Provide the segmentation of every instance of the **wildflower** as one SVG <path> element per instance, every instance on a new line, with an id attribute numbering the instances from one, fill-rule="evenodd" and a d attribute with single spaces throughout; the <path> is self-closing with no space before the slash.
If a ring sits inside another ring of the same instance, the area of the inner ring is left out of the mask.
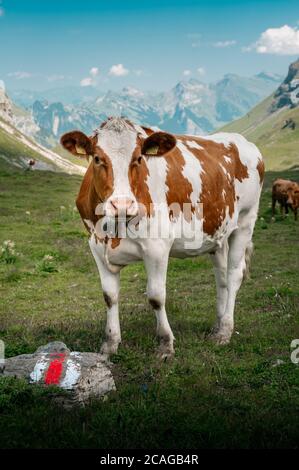
<path id="1" fill-rule="evenodd" d="M 15 243 L 11 240 L 5 240 L 1 248 L 1 260 L 8 264 L 14 263 L 18 254 L 15 251 Z"/>
<path id="2" fill-rule="evenodd" d="M 15 243 L 13 241 L 9 240 L 5 240 L 3 243 L 3 245 L 5 248 L 12 249 L 15 247 Z"/>
<path id="3" fill-rule="evenodd" d="M 43 261 L 49 262 L 53 261 L 54 257 L 51 255 L 45 255 L 43 259 Z"/>

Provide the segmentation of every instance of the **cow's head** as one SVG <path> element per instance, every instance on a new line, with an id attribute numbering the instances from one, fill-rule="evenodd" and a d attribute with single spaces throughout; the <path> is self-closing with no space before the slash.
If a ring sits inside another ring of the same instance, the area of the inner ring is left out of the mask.
<path id="1" fill-rule="evenodd" d="M 290 206 L 291 204 L 292 209 L 295 210 L 299 208 L 299 185 L 295 183 L 293 189 L 291 199 L 292 200 Z"/>
<path id="2" fill-rule="evenodd" d="M 295 183 L 293 183 L 292 186 L 287 189 L 287 203 L 293 210 L 299 208 L 299 185 Z"/>
<path id="3" fill-rule="evenodd" d="M 98 196 L 103 205 L 104 214 L 111 217 L 125 214 L 128 218 L 138 214 L 138 202 L 142 202 L 139 197 L 145 184 L 148 173 L 146 161 L 148 157 L 159 157 L 172 150 L 176 144 L 175 136 L 162 132 L 153 132 L 148 129 L 149 136 L 142 127 L 136 126 L 123 118 L 110 118 L 96 131 L 94 136 L 90 137 L 79 131 L 74 131 L 64 134 L 61 138 L 61 144 L 72 154 L 81 157 L 92 157 L 93 175 L 94 186 Z"/>

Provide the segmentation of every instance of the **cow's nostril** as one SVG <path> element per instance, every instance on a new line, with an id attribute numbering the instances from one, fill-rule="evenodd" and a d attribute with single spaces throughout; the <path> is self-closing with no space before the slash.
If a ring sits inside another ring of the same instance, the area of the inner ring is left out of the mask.
<path id="1" fill-rule="evenodd" d="M 131 215 L 130 213 L 136 212 L 135 211 L 135 202 L 133 199 L 127 198 L 120 198 L 118 199 L 111 199 L 110 201 L 110 205 L 113 209 L 116 214 L 120 214 L 121 213 Z"/>

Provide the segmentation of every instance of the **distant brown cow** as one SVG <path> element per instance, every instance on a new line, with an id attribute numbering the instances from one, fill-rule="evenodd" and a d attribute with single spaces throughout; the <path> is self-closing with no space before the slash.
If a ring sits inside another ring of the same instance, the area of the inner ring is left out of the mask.
<path id="1" fill-rule="evenodd" d="M 275 213 L 275 209 L 276 201 L 279 201 L 281 213 L 283 217 L 288 214 L 288 210 L 290 207 L 293 211 L 295 220 L 297 220 L 297 213 L 299 206 L 299 186 L 296 182 L 289 180 L 280 179 L 276 179 L 273 183 L 272 190 L 272 216 L 274 217 Z"/>

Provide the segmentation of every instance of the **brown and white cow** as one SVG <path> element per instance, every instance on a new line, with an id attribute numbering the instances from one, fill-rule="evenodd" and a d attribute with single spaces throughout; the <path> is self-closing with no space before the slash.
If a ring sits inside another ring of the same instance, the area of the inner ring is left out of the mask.
<path id="1" fill-rule="evenodd" d="M 280 205 L 281 214 L 283 217 L 288 214 L 288 210 L 290 207 L 293 211 L 295 220 L 297 220 L 297 214 L 299 206 L 299 186 L 296 182 L 279 178 L 273 182 L 272 191 L 272 216 L 275 217 L 275 206 L 278 201 Z"/>
<path id="2" fill-rule="evenodd" d="M 122 267 L 143 259 L 147 274 L 147 295 L 157 317 L 157 334 L 160 339 L 159 355 L 163 358 L 172 355 L 174 337 L 168 321 L 165 308 L 167 267 L 169 256 L 184 258 L 209 253 L 214 265 L 217 289 L 217 321 L 212 336 L 219 345 L 228 343 L 233 332 L 235 299 L 243 278 L 252 245 L 252 236 L 256 219 L 264 173 L 264 167 L 261 155 L 257 147 L 238 134 L 220 133 L 205 137 L 179 135 L 175 136 L 164 132 L 138 126 L 122 118 L 109 118 L 89 137 L 78 131 L 69 132 L 61 137 L 61 144 L 74 155 L 92 157 L 77 198 L 77 206 L 84 223 L 90 234 L 89 244 L 99 271 L 107 312 L 106 340 L 102 346 L 102 352 L 108 355 L 116 352 L 121 339 L 118 305 L 120 279 L 119 274 Z M 135 229 L 134 236 L 114 234 L 109 236 L 105 230 L 109 221 L 115 218 L 124 218 Z"/>

